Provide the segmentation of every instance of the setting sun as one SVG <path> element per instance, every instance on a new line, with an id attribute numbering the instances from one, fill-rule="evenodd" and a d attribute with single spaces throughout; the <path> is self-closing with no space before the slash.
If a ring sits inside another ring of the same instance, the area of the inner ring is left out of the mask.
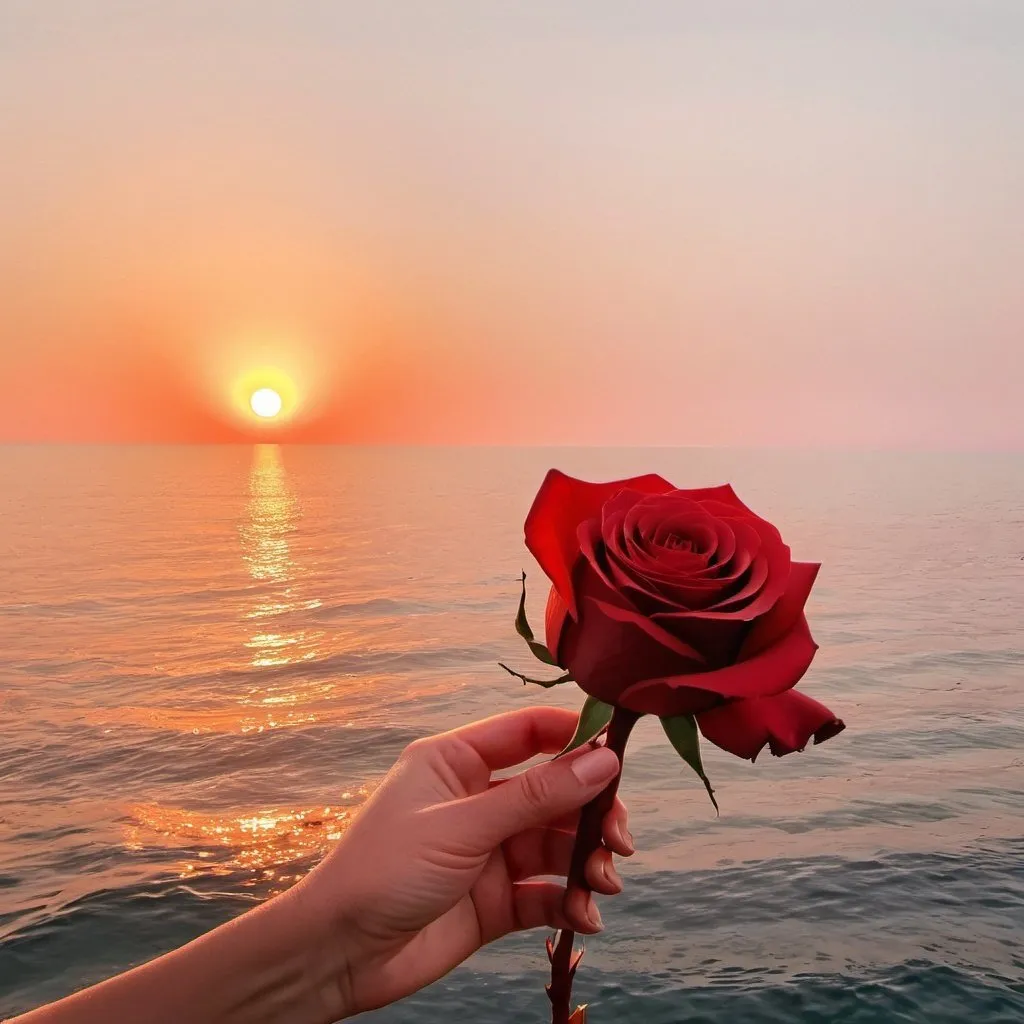
<path id="1" fill-rule="evenodd" d="M 274 418 L 282 411 L 282 399 L 278 392 L 270 388 L 262 388 L 251 394 L 250 405 L 254 413 L 261 418 Z"/>
<path id="2" fill-rule="evenodd" d="M 303 405 L 293 369 L 269 363 L 244 365 L 245 353 L 239 353 L 235 368 L 224 367 L 215 375 L 220 377 L 218 388 L 222 396 L 228 400 L 238 426 L 256 436 L 263 436 L 269 428 L 280 438 L 282 429 L 293 424 Z"/>

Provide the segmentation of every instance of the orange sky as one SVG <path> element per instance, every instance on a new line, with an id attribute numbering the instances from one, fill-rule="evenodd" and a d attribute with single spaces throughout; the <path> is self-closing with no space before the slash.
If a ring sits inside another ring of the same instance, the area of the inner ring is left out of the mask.
<path id="1" fill-rule="evenodd" d="M 10 1 L 0 8 L 0 350 L 6 388 L 0 408 L 0 440 L 220 441 L 264 436 L 236 398 L 238 387 L 268 366 L 295 386 L 296 405 L 271 435 L 284 440 L 489 443 L 815 444 L 946 447 L 1024 447 L 1021 252 L 1024 235 L 1024 9 L 1012 0 L 889 0 L 853 5 L 744 0 L 516 5 L 439 0 L 438 4 L 184 0 L 173 5 Z"/>

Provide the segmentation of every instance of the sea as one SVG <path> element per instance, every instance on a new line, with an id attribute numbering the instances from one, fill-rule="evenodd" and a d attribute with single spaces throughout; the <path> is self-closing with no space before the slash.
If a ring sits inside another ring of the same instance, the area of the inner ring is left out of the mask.
<path id="1" fill-rule="evenodd" d="M 541 625 L 545 583 L 523 545 L 522 521 L 545 471 L 553 466 L 589 480 L 658 471 L 683 488 L 730 482 L 749 505 L 778 525 L 798 558 L 824 564 L 807 611 L 820 651 L 802 687 L 847 721 L 845 734 L 780 760 L 765 752 L 754 765 L 707 746 L 704 760 L 721 805 L 720 817 L 654 722 L 640 722 L 626 757 L 623 788 L 639 853 L 621 865 L 626 891 L 602 902 L 607 931 L 591 939 L 575 987 L 594 1024 L 841 1022 L 845 1024 L 1020 1024 L 1024 1019 L 1024 457 L 1017 455 L 700 449 L 257 447 L 0 447 L 0 1018 L 30 1008 L 172 949 L 289 886 L 330 849 L 404 747 L 415 738 L 532 703 L 579 707 L 578 689 L 525 687 L 497 666 L 536 667 L 512 627 L 524 568 L 532 617 Z M 457 1018 L 481 1024 L 545 1024 L 543 933 L 502 939 L 418 995 L 364 1017 L 374 1024 L 412 1024 Z"/>

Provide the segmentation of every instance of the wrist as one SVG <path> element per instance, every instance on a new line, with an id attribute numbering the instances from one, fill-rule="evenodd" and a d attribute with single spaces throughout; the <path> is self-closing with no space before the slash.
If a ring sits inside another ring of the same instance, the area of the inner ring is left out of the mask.
<path id="1" fill-rule="evenodd" d="M 359 861 L 343 863 L 344 841 L 327 860 L 279 898 L 283 905 L 290 903 L 288 914 L 304 933 L 309 969 L 307 986 L 321 992 L 333 1016 L 328 1019 L 334 1022 L 380 1006 L 366 990 L 368 975 L 372 975 L 380 944 L 365 928 L 374 898 L 369 889 L 360 878 Z M 333 879 L 346 879 L 345 893 L 341 892 Z"/>
<path id="2" fill-rule="evenodd" d="M 267 1014 L 267 1021 L 300 1022 L 304 1024 L 332 1024 L 352 1015 L 350 960 L 341 940 L 342 931 L 312 898 L 314 894 L 301 884 L 276 897 L 251 914 L 250 926 L 256 936 L 269 935 L 278 952 L 263 992 L 269 1008 L 280 1007 L 280 1014 Z"/>

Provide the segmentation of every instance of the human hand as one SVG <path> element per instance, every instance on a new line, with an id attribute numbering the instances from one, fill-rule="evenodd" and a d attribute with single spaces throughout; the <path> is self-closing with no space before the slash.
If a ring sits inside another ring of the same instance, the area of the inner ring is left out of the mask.
<path id="1" fill-rule="evenodd" d="M 602 926 L 590 892 L 538 880 L 538 876 L 567 875 L 580 808 L 604 789 L 620 769 L 614 751 L 586 748 L 503 781 L 492 780 L 490 773 L 563 748 L 574 731 L 576 715 L 555 708 L 532 708 L 493 718 L 410 745 L 332 853 L 300 883 L 279 896 L 166 955 L 18 1018 L 23 1024 L 104 1024 L 111 1020 L 145 1020 L 151 1024 L 281 1024 L 298 1021 L 326 1024 L 394 1001 L 436 980 L 482 945 L 512 931 L 542 926 L 592 933 Z M 633 853 L 624 807 L 617 801 L 602 822 L 603 845 L 585 862 L 585 880 L 597 893 L 614 894 L 622 889 L 610 855 Z"/>
<path id="2" fill-rule="evenodd" d="M 480 947 L 512 931 L 544 926 L 594 934 L 603 926 L 591 894 L 536 877 L 567 875 L 580 808 L 612 781 L 620 767 L 613 751 L 588 747 L 500 782 L 491 779 L 491 773 L 564 748 L 574 730 L 577 716 L 568 710 L 538 707 L 498 716 L 411 744 L 330 855 L 288 894 L 328 924 L 320 933 L 331 935 L 343 968 L 338 984 L 345 1017 L 393 1002 L 438 979 Z M 603 822 L 603 845 L 586 862 L 586 879 L 594 891 L 610 895 L 621 891 L 621 882 L 612 862 L 612 852 L 625 856 L 634 853 L 623 804 L 617 801 Z"/>

